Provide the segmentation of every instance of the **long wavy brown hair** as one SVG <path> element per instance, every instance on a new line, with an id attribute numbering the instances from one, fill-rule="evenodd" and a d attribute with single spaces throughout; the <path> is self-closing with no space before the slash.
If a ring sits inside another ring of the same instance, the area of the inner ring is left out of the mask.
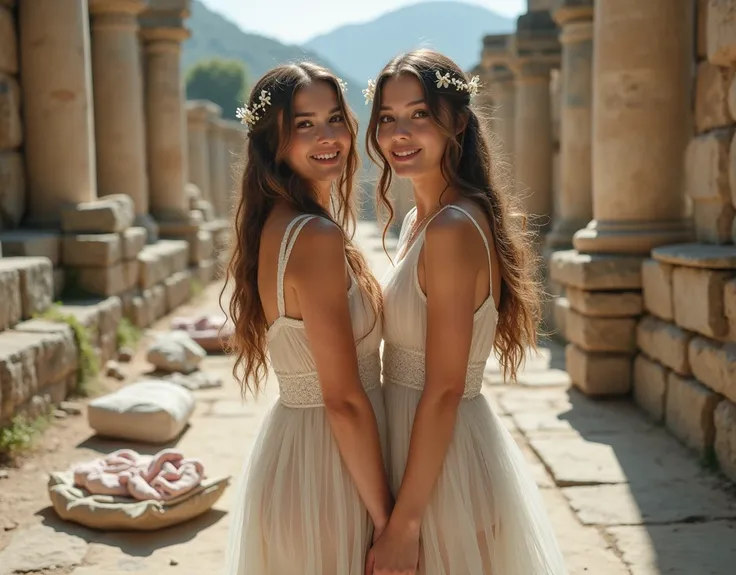
<path id="1" fill-rule="evenodd" d="M 253 86 L 247 106 L 252 111 L 264 92 L 270 96 L 270 105 L 258 111 L 259 119 L 249 129 L 239 196 L 236 200 L 232 252 L 226 274 L 226 283 L 220 296 L 220 306 L 228 285 L 232 284 L 232 293 L 229 305 L 229 315 L 234 325 L 234 332 L 228 345 L 235 356 L 233 373 L 239 382 L 244 396 L 250 391 L 256 397 L 261 389 L 267 373 L 268 364 L 266 335 L 268 327 L 258 288 L 259 249 L 263 227 L 277 202 L 284 202 L 296 212 L 321 216 L 339 225 L 344 232 L 347 261 L 357 282 L 367 297 L 377 319 L 381 311 L 381 291 L 363 256 L 352 242 L 356 221 L 353 203 L 354 179 L 359 163 L 356 147 L 357 121 L 344 100 L 338 78 L 327 69 L 308 62 L 280 66 L 269 71 Z M 347 155 L 345 171 L 333 186 L 333 215 L 321 206 L 314 186 L 290 168 L 285 159 L 292 137 L 295 94 L 304 86 L 320 80 L 333 87 L 352 138 L 352 144 Z"/>
<path id="2" fill-rule="evenodd" d="M 388 215 L 384 236 L 395 215 L 387 196 L 393 176 L 388 161 L 381 151 L 377 135 L 383 84 L 389 79 L 405 74 L 415 77 L 422 86 L 430 117 L 448 139 L 442 160 L 441 172 L 451 188 L 480 207 L 487 217 L 498 255 L 502 279 L 498 326 L 495 335 L 494 346 L 505 375 L 514 381 L 529 347 L 536 349 L 538 328 L 541 317 L 541 286 L 538 276 L 540 259 L 536 252 L 533 234 L 527 228 L 525 215 L 516 206 L 517 200 L 494 176 L 489 139 L 478 112 L 471 105 L 470 92 L 457 90 L 453 84 L 443 88 L 437 88 L 437 72 L 469 82 L 470 78 L 450 58 L 431 50 L 421 49 L 395 57 L 384 68 L 376 79 L 376 89 L 366 138 L 369 157 L 383 169 L 376 190 L 377 208 Z M 458 133 L 462 120 L 466 122 L 465 128 Z"/>

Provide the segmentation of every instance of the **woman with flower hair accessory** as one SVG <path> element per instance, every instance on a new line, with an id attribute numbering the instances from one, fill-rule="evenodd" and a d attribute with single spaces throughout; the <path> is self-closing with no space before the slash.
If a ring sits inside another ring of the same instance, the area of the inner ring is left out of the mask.
<path id="1" fill-rule="evenodd" d="M 526 238 L 524 216 L 511 211 L 509 193 L 493 178 L 491 151 L 472 98 L 480 88 L 478 77 L 468 78 L 451 59 L 432 50 L 418 50 L 392 59 L 364 92 L 373 107 L 366 140 L 370 156 L 383 169 L 377 188 L 377 201 L 394 216 L 387 194 L 393 175 L 411 179 L 416 207 L 405 217 L 399 239 L 397 262 L 384 281 L 384 322 L 383 379 L 389 439 L 389 477 L 396 501 L 388 524 L 368 554 L 368 575 L 565 575 L 566 568 L 537 486 L 516 443 L 481 393 L 485 364 L 494 350 L 506 377 L 514 380 L 529 348 L 535 348 L 540 311 L 540 294 L 533 240 Z"/>
<path id="2" fill-rule="evenodd" d="M 343 97 L 344 83 L 324 68 L 307 62 L 276 67 L 256 82 L 247 105 L 237 113 L 248 129 L 245 167 L 236 209 L 233 251 L 225 287 L 233 286 L 229 309 L 234 326 L 231 342 L 236 358 L 234 371 L 244 393 L 259 394 L 270 366 L 278 382 L 280 395 L 261 425 L 244 471 L 233 515 L 226 564 L 226 575 L 363 575 L 367 549 L 386 524 L 392 503 L 383 456 L 385 449 L 385 419 L 380 382 L 381 290 L 348 233 L 355 221 L 350 201 L 357 164 L 356 122 Z"/>

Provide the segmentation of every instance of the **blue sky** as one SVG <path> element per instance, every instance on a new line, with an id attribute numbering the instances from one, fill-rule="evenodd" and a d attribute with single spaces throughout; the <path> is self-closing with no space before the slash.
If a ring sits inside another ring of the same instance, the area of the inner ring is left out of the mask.
<path id="1" fill-rule="evenodd" d="M 346 24 L 372 20 L 385 13 L 407 5 L 416 4 L 420 0 L 263 0 L 246 2 L 246 0 L 200 0 L 211 9 L 227 17 L 245 30 L 275 38 L 286 43 L 297 44 Z M 462 0 L 463 2 L 482 6 L 505 16 L 517 16 L 526 10 L 526 0 Z"/>

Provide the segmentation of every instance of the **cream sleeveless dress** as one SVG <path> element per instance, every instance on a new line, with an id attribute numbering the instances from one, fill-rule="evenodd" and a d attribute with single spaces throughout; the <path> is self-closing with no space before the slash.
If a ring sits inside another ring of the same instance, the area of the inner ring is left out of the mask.
<path id="1" fill-rule="evenodd" d="M 564 575 L 566 569 L 537 487 L 515 442 L 481 393 L 484 367 L 492 351 L 497 318 L 493 297 L 489 296 L 475 313 L 464 397 L 460 404 L 452 441 L 421 526 L 420 575 Z M 414 418 L 425 382 L 426 298 L 418 281 L 417 264 L 426 233 L 423 229 L 403 257 L 384 279 L 384 340 L 383 363 L 384 392 L 389 438 L 391 488 L 397 493 L 405 470 Z M 471 214 L 459 206 L 449 205 L 443 209 L 455 209 L 466 215 L 479 231 L 486 246 L 490 265 L 490 252 L 486 236 Z M 409 223 L 416 215 L 411 211 L 405 220 L 399 240 L 399 254 L 407 240 Z"/>
<path id="2" fill-rule="evenodd" d="M 279 318 L 270 326 L 267 334 L 271 364 L 279 382 L 280 396 L 263 421 L 242 477 L 238 498 L 233 509 L 225 573 L 231 575 L 363 575 L 367 550 L 371 543 L 373 525 L 340 455 L 324 409 L 320 385 L 303 322 L 285 316 L 283 278 L 291 251 L 303 226 L 315 216 L 300 215 L 287 226 L 280 250 L 277 281 Z M 359 361 L 360 379 L 373 406 L 381 436 L 382 448 L 386 454 L 385 417 L 380 380 L 381 317 L 371 331 L 374 315 L 368 301 L 351 275 L 352 284 L 348 296 Z"/>

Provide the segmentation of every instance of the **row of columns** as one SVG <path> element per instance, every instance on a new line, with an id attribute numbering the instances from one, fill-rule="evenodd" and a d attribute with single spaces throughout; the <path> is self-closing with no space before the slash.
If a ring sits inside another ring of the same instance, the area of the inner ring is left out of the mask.
<path id="1" fill-rule="evenodd" d="M 528 213 L 554 222 L 550 230 L 541 225 L 549 249 L 575 248 L 584 253 L 647 254 L 654 246 L 688 240 L 690 234 L 686 220 L 682 178 L 683 155 L 689 134 L 690 109 L 693 3 L 683 0 L 595 0 L 556 0 L 552 14 L 558 27 L 561 59 L 556 61 L 543 15 L 532 13 L 520 16 L 518 33 L 512 37 L 490 36 L 485 38 L 482 65 L 488 71 L 497 117 L 493 127 L 504 141 L 504 151 L 513 158 L 516 179 Z M 559 198 L 552 200 L 552 164 L 553 158 L 549 71 L 559 65 L 562 73 Z"/>
<path id="2" fill-rule="evenodd" d="M 89 201 L 108 194 L 125 193 L 133 198 L 139 222 L 151 231 L 156 225 L 149 213 L 160 222 L 187 222 L 190 206 L 184 190 L 189 178 L 189 152 L 187 144 L 187 116 L 180 61 L 183 41 L 190 35 L 183 22 L 189 13 L 190 0 L 36 0 L 18 4 L 24 121 L 26 130 L 25 154 L 27 165 L 28 224 L 47 227 L 57 224 L 62 205 Z M 211 200 L 210 189 L 226 191 L 230 166 L 226 152 L 231 144 L 242 145 L 242 127 L 234 121 L 221 130 L 223 137 L 209 139 L 202 154 L 219 167 L 202 173 L 201 165 L 192 166 L 194 181 Z M 219 197 L 214 211 L 221 216 L 229 215 L 227 200 Z M 232 132 L 241 137 L 235 142 Z"/>

